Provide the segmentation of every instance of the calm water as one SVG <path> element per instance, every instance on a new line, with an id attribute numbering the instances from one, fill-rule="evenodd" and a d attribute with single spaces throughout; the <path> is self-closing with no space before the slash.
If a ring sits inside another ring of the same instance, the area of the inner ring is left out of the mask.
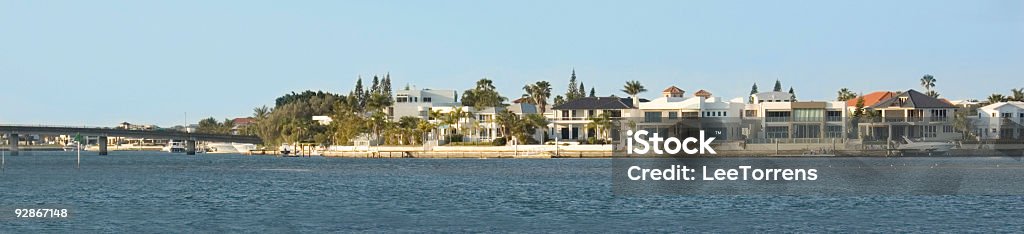
<path id="1" fill-rule="evenodd" d="M 73 153 L 55 152 L 32 152 L 18 157 L 7 156 L 7 169 L 0 174 L 0 232 L 63 230 L 96 231 L 334 231 L 579 231 L 583 232 L 752 230 L 757 231 L 944 231 L 967 229 L 982 231 L 1024 232 L 1024 196 L 617 196 L 612 193 L 612 163 L 611 159 L 547 160 L 278 158 L 260 156 L 214 155 L 185 156 L 181 154 L 114 152 L 109 156 L 83 155 L 82 168 L 75 170 Z M 14 219 L 11 209 L 22 207 L 69 207 L 73 213 L 71 218 L 40 220 Z"/>

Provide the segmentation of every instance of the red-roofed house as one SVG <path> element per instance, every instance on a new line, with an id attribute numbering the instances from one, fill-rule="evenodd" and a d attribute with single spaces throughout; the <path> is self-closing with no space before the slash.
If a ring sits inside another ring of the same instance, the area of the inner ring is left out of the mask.
<path id="1" fill-rule="evenodd" d="M 898 92 L 886 91 L 877 91 L 852 99 L 846 101 L 846 106 L 851 108 L 852 111 L 855 107 L 858 99 L 863 98 L 864 100 L 864 108 L 875 104 L 881 101 L 892 97 L 898 95 Z"/>
<path id="2" fill-rule="evenodd" d="M 694 96 L 699 97 L 703 97 L 706 99 L 711 97 L 712 95 L 713 94 L 707 91 L 702 89 L 702 90 L 697 91 L 694 95 Z"/>
<path id="3" fill-rule="evenodd" d="M 663 97 L 683 97 L 685 91 L 675 86 L 671 86 L 667 88 L 662 92 Z"/>

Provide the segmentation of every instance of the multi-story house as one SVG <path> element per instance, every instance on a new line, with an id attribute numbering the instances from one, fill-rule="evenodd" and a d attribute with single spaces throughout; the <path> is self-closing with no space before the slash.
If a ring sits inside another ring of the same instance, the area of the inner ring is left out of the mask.
<path id="1" fill-rule="evenodd" d="M 1024 102 L 1013 101 L 1015 102 L 1001 102 L 995 103 L 978 108 L 977 121 L 974 122 L 975 134 L 982 139 L 1024 139 L 1024 110 Z"/>
<path id="2" fill-rule="evenodd" d="M 642 121 L 637 121 L 637 128 L 659 133 L 663 136 L 671 135 L 688 136 L 694 136 L 696 131 L 703 130 L 710 136 L 714 136 L 719 140 L 726 140 L 732 137 L 739 137 L 742 133 L 740 123 L 744 102 L 739 99 L 727 101 L 721 98 L 712 96 L 710 92 L 703 90 L 698 91 L 691 97 L 682 97 L 682 90 L 672 86 L 664 90 L 661 97 L 639 104 L 639 110 L 643 117 Z"/>
<path id="3" fill-rule="evenodd" d="M 630 117 L 638 117 L 638 107 L 640 103 L 648 101 L 641 99 L 635 101 L 631 98 L 613 97 L 586 97 L 574 99 L 553 107 L 554 113 L 554 118 L 550 119 L 554 130 L 556 139 L 569 141 L 578 140 L 584 140 L 589 137 L 598 135 L 595 129 L 587 127 L 588 123 L 592 122 L 591 118 L 597 117 L 604 112 L 613 120 L 618 120 Z M 607 136 L 615 137 L 619 135 L 617 131 L 613 128 Z"/>
<path id="4" fill-rule="evenodd" d="M 960 138 L 961 134 L 956 132 L 953 123 L 954 118 L 957 107 L 947 101 L 931 97 L 912 89 L 886 99 L 867 107 L 867 111 L 872 111 L 871 115 L 878 117 L 869 119 L 860 120 L 858 128 L 861 138 L 869 140 L 900 140 L 905 136 L 909 138 L 917 138 L 931 140 L 948 140 Z"/>
<path id="5" fill-rule="evenodd" d="M 828 139 L 844 139 L 847 126 L 845 119 L 849 114 L 844 101 L 793 101 L 788 93 L 776 92 L 770 92 L 768 96 L 763 93 L 753 94 L 754 104 L 747 104 L 743 111 L 744 125 L 748 127 L 745 133 L 750 142 L 805 142 L 809 143 L 824 142 Z"/>
<path id="6" fill-rule="evenodd" d="M 407 116 L 417 117 L 425 120 L 429 119 L 429 114 L 432 108 L 441 107 L 453 107 L 461 105 L 457 102 L 456 91 L 452 90 L 413 89 L 406 90 L 395 90 L 394 105 L 387 108 L 387 113 L 390 118 L 396 121 L 402 117 Z"/>

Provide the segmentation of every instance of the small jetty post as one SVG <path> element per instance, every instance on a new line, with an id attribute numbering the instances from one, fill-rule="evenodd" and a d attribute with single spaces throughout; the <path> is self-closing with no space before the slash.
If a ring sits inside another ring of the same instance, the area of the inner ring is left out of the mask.
<path id="1" fill-rule="evenodd" d="M 196 141 L 194 140 L 186 140 L 185 143 L 185 147 L 186 155 L 195 155 L 196 153 Z"/>
<path id="2" fill-rule="evenodd" d="M 81 144 L 79 143 L 80 144 L 76 144 L 77 157 L 76 162 L 76 167 L 74 168 L 79 169 L 80 167 L 81 149 Z"/>
<path id="3" fill-rule="evenodd" d="M 8 138 L 9 144 L 9 149 L 7 149 L 11 152 L 12 156 L 18 156 L 19 154 L 19 150 L 18 148 L 20 139 L 19 134 L 15 133 L 11 133 Z"/>
<path id="4" fill-rule="evenodd" d="M 107 136 L 100 136 L 99 135 L 97 144 L 99 149 L 98 150 L 98 154 L 101 155 L 108 155 L 108 151 L 107 147 L 108 143 L 108 139 Z"/>

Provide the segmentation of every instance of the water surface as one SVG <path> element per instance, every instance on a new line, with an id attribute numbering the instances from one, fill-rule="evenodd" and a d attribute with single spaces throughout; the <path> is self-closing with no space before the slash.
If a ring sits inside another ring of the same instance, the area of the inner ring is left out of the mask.
<path id="1" fill-rule="evenodd" d="M 708 196 L 623 196 L 612 193 L 612 159 L 564 159 L 542 160 L 501 159 L 399 159 L 277 158 L 266 156 L 218 155 L 211 154 L 191 156 L 153 152 L 113 152 L 108 156 L 83 155 L 81 169 L 74 169 L 75 154 L 62 152 L 26 152 L 21 156 L 6 156 L 6 169 L 0 175 L 0 205 L 6 213 L 0 216 L 0 227 L 4 232 L 73 230 L 82 231 L 163 231 L 184 232 L 207 231 L 388 231 L 512 231 L 535 232 L 560 231 L 600 232 L 621 231 L 884 231 L 945 231 L 969 229 L 978 231 L 1017 232 L 1024 231 L 1024 196 Z M 12 218 L 11 208 L 60 206 L 72 208 L 72 217 L 64 219 L 29 220 Z"/>

